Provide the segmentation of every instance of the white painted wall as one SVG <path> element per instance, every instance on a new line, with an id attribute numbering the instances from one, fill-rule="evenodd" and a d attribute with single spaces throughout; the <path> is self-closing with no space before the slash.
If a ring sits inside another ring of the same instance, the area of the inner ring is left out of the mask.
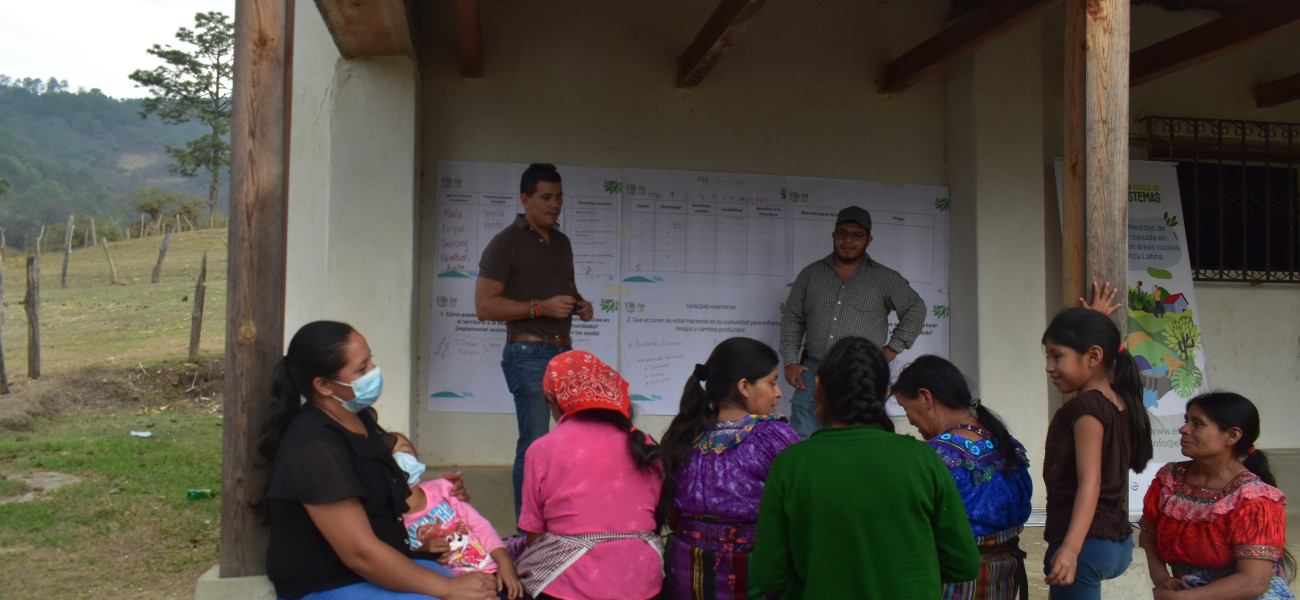
<path id="1" fill-rule="evenodd" d="M 998 413 L 1029 453 L 1037 503 L 1044 499 L 1040 468 L 1047 423 L 1050 417 L 1048 388 L 1039 341 L 1048 316 L 1041 298 L 1051 282 L 1046 275 L 1044 222 L 1043 134 L 1041 29 L 1025 26 L 951 67 L 947 73 L 948 170 L 953 210 L 950 282 L 954 307 L 951 326 L 952 360 L 970 377 L 973 390 L 988 408 Z"/>
<path id="2" fill-rule="evenodd" d="M 1240 392 L 1256 403 L 1265 421 L 1259 445 L 1268 448 L 1300 448 L 1300 411 L 1295 411 L 1295 392 L 1300 373 L 1300 286 L 1289 284 L 1199 283 L 1195 287 L 1208 366 L 1207 379 L 1213 388 Z M 1254 85 L 1293 74 L 1300 64 L 1287 60 L 1300 50 L 1300 32 L 1290 32 L 1134 88 L 1131 107 L 1135 135 L 1145 133 L 1139 118 L 1151 115 L 1300 123 L 1300 102 L 1267 109 L 1257 109 L 1251 91 Z M 1213 19 L 1217 15 L 1203 11 L 1170 13 L 1149 7 L 1134 10 L 1134 49 Z M 1145 148 L 1134 147 L 1135 158 L 1145 157 Z"/>
<path id="3" fill-rule="evenodd" d="M 412 58 L 342 60 L 315 7 L 296 11 L 286 293 L 286 343 L 301 325 L 320 318 L 348 322 L 365 335 L 384 374 L 384 393 L 377 405 L 383 426 L 398 431 L 411 430 L 410 407 L 414 386 L 413 335 L 416 240 L 414 236 L 417 167 L 416 128 L 417 79 Z"/>
<path id="4" fill-rule="evenodd" d="M 1195 287 L 1207 362 L 1207 380 L 1213 388 L 1240 392 L 1257 404 L 1264 422 L 1258 446 L 1266 448 L 1300 448 L 1300 413 L 1294 404 L 1300 377 L 1300 284 L 1199 283 Z M 1257 109 L 1251 91 L 1254 85 L 1294 74 L 1300 64 L 1292 60 L 1300 50 L 1300 32 L 1292 31 L 1133 89 L 1131 112 L 1135 120 L 1134 133 L 1141 132 L 1135 119 L 1150 115 L 1300 123 L 1300 101 L 1268 109 Z M 1172 15 L 1149 7 L 1134 11 L 1134 27 L 1143 26 L 1143 34 L 1134 36 L 1135 49 L 1207 21 L 1216 15 L 1200 11 Z"/>

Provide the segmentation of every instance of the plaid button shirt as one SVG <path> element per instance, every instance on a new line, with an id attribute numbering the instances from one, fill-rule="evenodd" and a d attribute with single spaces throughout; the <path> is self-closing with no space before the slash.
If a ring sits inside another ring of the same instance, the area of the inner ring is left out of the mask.
<path id="1" fill-rule="evenodd" d="M 926 305 L 919 295 L 899 273 L 874 261 L 868 255 L 847 281 L 841 281 L 834 264 L 832 254 L 803 268 L 796 278 L 784 307 L 780 336 L 780 349 L 785 365 L 798 363 L 800 345 L 805 346 L 809 357 L 819 361 L 835 341 L 847 336 L 862 336 L 883 348 L 887 346 L 898 353 L 912 346 L 924 325 Z M 890 311 L 898 313 L 899 322 L 890 335 L 887 329 L 887 318 Z"/>

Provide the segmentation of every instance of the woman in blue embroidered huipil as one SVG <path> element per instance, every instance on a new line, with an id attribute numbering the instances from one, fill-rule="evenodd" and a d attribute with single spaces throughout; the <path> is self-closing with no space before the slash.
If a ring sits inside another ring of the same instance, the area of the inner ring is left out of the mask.
<path id="1" fill-rule="evenodd" d="M 1023 559 L 1025 555 L 1018 547 L 1019 534 L 1029 516 L 1032 487 L 1025 450 L 1010 434 L 1000 419 L 973 397 L 961 372 L 948 361 L 928 354 L 919 358 L 902 371 L 892 390 L 911 423 L 944 460 L 958 488 L 982 558 L 978 580 L 944 585 L 943 599 L 1004 598 L 1027 597 L 1028 591 Z"/>

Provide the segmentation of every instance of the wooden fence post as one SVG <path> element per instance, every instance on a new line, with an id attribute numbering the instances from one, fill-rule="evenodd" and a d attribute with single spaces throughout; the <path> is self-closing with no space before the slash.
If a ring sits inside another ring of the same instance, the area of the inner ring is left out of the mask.
<path id="1" fill-rule="evenodd" d="M 2 302 L 0 302 L 0 395 L 9 394 L 9 385 L 4 357 L 3 342 L 4 307 Z M 3 298 L 3 258 L 0 256 L 0 298 Z M 3 230 L 0 230 L 0 247 L 3 247 Z"/>
<path id="2" fill-rule="evenodd" d="M 64 252 L 61 280 L 61 287 L 66 288 L 67 273 L 74 227 L 74 215 L 70 214 L 65 232 L 65 236 L 63 252 Z"/>
<path id="3" fill-rule="evenodd" d="M 89 248 L 97 245 L 97 237 L 94 217 L 88 217 L 89 223 L 88 236 L 84 239 L 83 248 Z"/>
<path id="4" fill-rule="evenodd" d="M 188 358 L 188 362 L 197 364 L 204 308 L 206 285 L 207 259 L 206 251 L 202 258 L 201 267 L 194 293 L 194 302 L 191 320 L 191 331 Z"/>
<path id="5" fill-rule="evenodd" d="M 175 231 L 174 229 L 169 229 L 164 237 L 157 262 L 152 274 L 151 282 L 155 284 L 159 283 L 160 281 L 161 270 L 166 252 L 171 238 Z"/>
<path id="6" fill-rule="evenodd" d="M 23 302 L 28 322 L 28 357 L 27 374 L 29 379 L 39 379 L 41 374 L 40 359 L 39 299 L 40 270 L 39 263 L 40 256 L 37 254 L 26 258 L 27 291 Z"/>
<path id="7" fill-rule="evenodd" d="M 7 250 L 6 241 L 5 228 L 0 227 L 0 261 L 3 261 Z"/>
<path id="8" fill-rule="evenodd" d="M 118 283 L 118 279 L 113 259 L 109 250 L 108 242 L 107 238 L 102 239 L 102 244 L 110 267 L 111 279 L 111 283 L 115 285 Z"/>

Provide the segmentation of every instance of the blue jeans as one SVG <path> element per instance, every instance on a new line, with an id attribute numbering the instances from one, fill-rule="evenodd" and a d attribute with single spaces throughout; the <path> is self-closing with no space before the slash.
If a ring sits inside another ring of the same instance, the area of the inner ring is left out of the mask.
<path id="1" fill-rule="evenodd" d="M 310 593 L 302 597 L 303 600 L 437 600 L 435 597 L 417 593 L 399 592 L 390 591 L 379 587 L 369 582 L 362 582 L 334 589 Z M 450 577 L 454 576 L 443 567 L 435 562 L 427 560 L 417 559 L 415 563 L 437 573 Z"/>
<path id="2" fill-rule="evenodd" d="M 1051 586 L 1050 595 L 1051 600 L 1100 599 L 1101 584 L 1103 580 L 1116 578 L 1125 572 L 1132 560 L 1133 542 L 1131 537 L 1123 541 L 1116 541 L 1090 537 L 1086 538 L 1078 556 L 1074 583 L 1069 586 Z M 1050 573 L 1052 559 L 1060 544 L 1053 543 L 1048 546 L 1044 561 L 1044 575 Z"/>
<path id="3" fill-rule="evenodd" d="M 555 356 L 572 348 L 532 342 L 508 342 L 503 349 L 501 364 L 508 388 L 514 398 L 518 428 L 518 437 L 513 468 L 513 477 L 515 520 L 517 524 L 521 507 L 525 454 L 530 445 L 549 431 L 551 416 L 550 409 L 543 396 L 542 382 L 547 364 Z"/>
<path id="4" fill-rule="evenodd" d="M 796 389 L 791 398 L 791 409 L 790 424 L 802 439 L 807 439 L 816 431 L 822 428 L 822 423 L 816 418 L 814 397 L 815 387 L 815 378 L 818 368 L 818 361 L 810 358 L 805 358 L 801 364 L 809 369 L 802 374 L 803 390 Z"/>

